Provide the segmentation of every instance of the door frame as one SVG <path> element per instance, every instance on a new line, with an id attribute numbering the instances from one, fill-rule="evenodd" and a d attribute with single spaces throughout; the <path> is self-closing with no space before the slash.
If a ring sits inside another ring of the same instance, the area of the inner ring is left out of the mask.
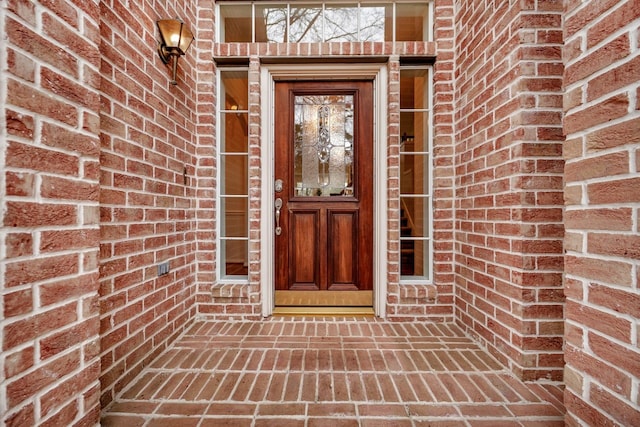
<path id="1" fill-rule="evenodd" d="M 375 315 L 382 318 L 386 317 L 387 281 L 387 155 L 387 63 L 388 62 L 363 63 L 335 63 L 261 64 L 260 77 L 261 117 L 261 178 L 260 275 L 260 289 L 262 296 L 262 316 L 267 317 L 273 314 L 275 299 L 275 289 L 274 224 L 275 218 L 273 206 L 275 149 L 274 132 L 275 114 L 274 107 L 275 83 L 279 80 L 372 80 L 373 84 L 374 109 L 373 118 L 374 171 L 373 216 L 374 230 L 373 255 L 373 306 Z"/>

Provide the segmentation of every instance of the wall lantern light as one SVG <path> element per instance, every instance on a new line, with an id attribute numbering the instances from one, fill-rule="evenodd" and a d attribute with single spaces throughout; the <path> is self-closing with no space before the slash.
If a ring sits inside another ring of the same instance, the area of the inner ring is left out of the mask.
<path id="1" fill-rule="evenodd" d="M 158 48 L 158 52 L 163 63 L 168 64 L 173 56 L 172 69 L 172 77 L 171 84 L 176 85 L 177 65 L 179 57 L 184 55 L 194 39 L 193 34 L 181 20 L 177 19 L 167 19 L 157 21 L 157 25 L 160 32 L 161 38 Z"/>

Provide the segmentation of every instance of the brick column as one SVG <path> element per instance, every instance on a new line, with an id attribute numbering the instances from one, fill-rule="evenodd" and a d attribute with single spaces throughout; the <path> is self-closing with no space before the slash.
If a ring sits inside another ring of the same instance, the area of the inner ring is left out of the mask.
<path id="1" fill-rule="evenodd" d="M 163 9 L 155 2 L 103 2 L 101 9 L 100 35 L 103 58 L 100 69 L 101 85 L 101 158 L 100 169 L 101 259 L 100 272 L 102 392 L 103 408 L 155 357 L 175 339 L 195 315 L 196 273 L 196 233 L 209 225 L 212 204 L 211 181 L 201 175 L 210 169 L 202 157 L 212 152 L 198 145 L 212 143 L 212 136 L 205 133 L 211 127 L 213 108 L 201 94 L 211 87 L 211 64 L 203 67 L 203 57 L 210 56 L 211 41 L 198 33 L 202 10 L 195 7 L 195 2 L 166 1 Z M 197 36 L 194 45 L 179 59 L 177 85 L 170 85 L 171 71 L 157 55 L 157 20 L 179 16 Z M 158 265 L 168 265 L 169 273 L 161 274 Z M 198 138 L 198 123 L 202 123 L 202 138 Z M 200 196 L 201 206 L 197 205 L 196 195 Z M 203 78 L 201 87 L 199 75 L 201 71 Z"/>
<path id="2" fill-rule="evenodd" d="M 454 176 L 455 172 L 454 163 L 454 78 L 455 55 L 454 22 L 453 0 L 439 0 L 435 2 L 434 39 L 437 44 L 437 58 L 434 66 L 433 89 L 433 164 L 433 223 L 434 257 L 433 261 L 435 293 L 435 304 L 426 308 L 428 314 L 441 314 L 447 321 L 453 316 L 454 286 Z"/>
<path id="3" fill-rule="evenodd" d="M 486 345 L 493 355 L 523 379 L 561 379 L 563 362 L 562 223 L 562 117 L 561 6 L 557 1 L 491 2 L 464 1 L 456 17 L 456 123 L 455 177 L 456 181 L 456 234 L 455 238 L 456 276 L 456 316 L 464 327 Z"/>
<path id="4" fill-rule="evenodd" d="M 197 5 L 195 26 L 198 30 L 198 38 L 193 55 L 198 72 L 197 76 L 196 95 L 197 132 L 195 136 L 197 143 L 195 154 L 197 163 L 195 168 L 193 185 L 196 190 L 195 237 L 197 270 L 196 275 L 198 288 L 196 297 L 199 312 L 206 312 L 211 300 L 211 289 L 216 279 L 215 265 L 216 257 L 215 237 L 216 222 L 216 166 L 217 150 L 215 134 L 216 128 L 217 83 L 215 66 L 212 60 L 215 30 L 214 7 L 212 0 L 197 0 Z"/>

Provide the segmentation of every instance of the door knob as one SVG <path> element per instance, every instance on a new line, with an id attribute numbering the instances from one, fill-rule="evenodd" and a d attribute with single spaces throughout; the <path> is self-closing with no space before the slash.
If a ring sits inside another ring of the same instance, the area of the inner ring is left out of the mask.
<path id="1" fill-rule="evenodd" d="M 280 218 L 282 205 L 283 203 L 281 198 L 276 198 L 274 203 L 275 207 L 275 220 L 276 224 L 275 231 L 276 236 L 278 236 L 281 234 L 282 230 L 280 226 Z"/>

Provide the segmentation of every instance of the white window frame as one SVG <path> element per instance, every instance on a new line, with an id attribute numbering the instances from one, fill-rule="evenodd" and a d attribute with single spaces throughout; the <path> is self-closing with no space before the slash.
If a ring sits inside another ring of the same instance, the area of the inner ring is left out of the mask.
<path id="1" fill-rule="evenodd" d="M 237 67 L 219 67 L 216 72 L 216 80 L 218 84 L 216 88 L 217 93 L 216 124 L 216 177 L 217 186 L 216 197 L 216 248 L 217 282 L 223 284 L 237 283 L 244 284 L 249 282 L 248 275 L 221 275 L 222 267 L 226 260 L 222 258 L 225 251 L 223 244 L 228 240 L 246 240 L 247 244 L 247 251 L 246 258 L 248 263 L 249 259 L 249 210 L 247 210 L 247 221 L 245 225 L 247 230 L 247 237 L 240 239 L 230 239 L 222 237 L 222 225 L 224 221 L 223 217 L 224 213 L 221 208 L 223 199 L 222 190 L 224 187 L 224 177 L 222 173 L 222 158 L 224 154 L 220 148 L 223 136 L 221 122 L 222 124 L 223 115 L 231 112 L 236 113 L 241 113 L 249 115 L 248 104 L 247 109 L 239 110 L 228 110 L 224 109 L 224 94 L 220 83 L 222 80 L 221 73 L 231 71 L 243 71 L 247 73 L 247 80 L 248 82 L 249 66 L 239 66 Z M 249 208 L 249 175 L 247 172 L 247 205 Z M 247 151 L 247 165 L 249 165 L 249 154 Z"/>
<path id="2" fill-rule="evenodd" d="M 434 256 L 433 224 L 434 220 L 433 213 L 433 173 L 434 169 L 433 138 L 433 92 L 434 88 L 433 83 L 433 65 L 401 65 L 400 70 L 427 70 L 427 88 L 428 92 L 426 109 L 400 109 L 400 113 L 405 112 L 418 112 L 427 113 L 427 127 L 428 131 L 426 145 L 428 151 L 420 153 L 427 153 L 429 161 L 428 178 L 428 197 L 427 210 L 429 214 L 428 229 L 429 234 L 428 238 L 413 241 L 428 240 L 428 257 L 429 263 L 428 274 L 425 276 L 419 276 L 415 275 L 409 276 L 400 276 L 400 284 L 433 284 Z M 398 242 L 400 248 L 401 246 L 402 236 L 400 236 Z M 402 169 L 398 172 L 402 175 Z M 399 196 L 402 197 L 402 192 Z"/>

